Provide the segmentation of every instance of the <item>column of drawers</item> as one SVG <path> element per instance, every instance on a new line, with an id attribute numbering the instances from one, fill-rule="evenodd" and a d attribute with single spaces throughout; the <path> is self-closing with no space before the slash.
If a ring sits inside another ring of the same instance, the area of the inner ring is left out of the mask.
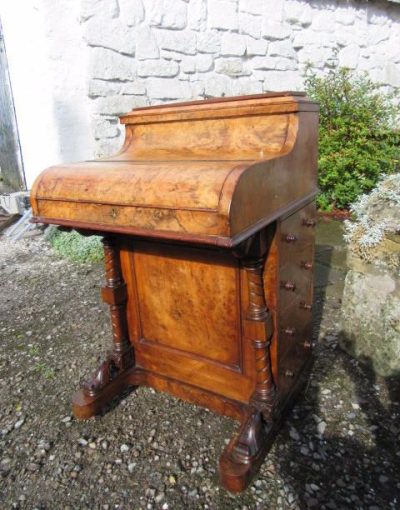
<path id="1" fill-rule="evenodd" d="M 303 366 L 311 354 L 312 342 L 312 314 L 315 219 L 315 204 L 313 202 L 281 221 L 278 234 L 280 246 L 279 253 L 279 276 L 278 281 L 279 289 L 278 324 L 279 330 L 278 353 L 279 372 L 278 381 L 278 389 L 282 396 L 289 392 L 291 387 L 295 382 Z"/>

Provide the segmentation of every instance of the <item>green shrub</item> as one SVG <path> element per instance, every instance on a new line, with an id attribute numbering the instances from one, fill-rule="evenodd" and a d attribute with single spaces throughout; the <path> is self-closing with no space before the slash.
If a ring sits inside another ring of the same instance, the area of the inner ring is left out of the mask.
<path id="1" fill-rule="evenodd" d="M 62 256 L 78 262 L 98 262 L 103 260 L 103 250 L 100 236 L 92 236 L 86 237 L 73 230 L 69 232 L 62 231 L 55 227 L 51 226 L 46 231 L 46 238 L 53 248 L 57 252 Z"/>
<path id="2" fill-rule="evenodd" d="M 399 170 L 400 150 L 400 133 L 398 129 L 400 114 L 400 107 L 396 105 L 394 93 L 384 93 L 380 85 L 372 82 L 366 74 L 358 75 L 351 70 L 334 65 L 323 75 L 319 75 L 310 67 L 306 70 L 305 77 L 306 90 L 309 97 L 319 102 L 320 107 L 319 154 L 319 183 L 320 193 L 316 201 L 321 209 L 346 208 L 362 194 L 371 190 L 376 184 L 382 174 L 389 174 Z"/>

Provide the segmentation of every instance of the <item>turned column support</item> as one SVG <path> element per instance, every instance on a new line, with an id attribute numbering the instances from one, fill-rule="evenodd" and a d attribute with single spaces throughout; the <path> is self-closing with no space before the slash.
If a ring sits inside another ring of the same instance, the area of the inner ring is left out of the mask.
<path id="1" fill-rule="evenodd" d="M 266 421 L 271 421 L 275 395 L 275 386 L 273 381 L 270 352 L 270 346 L 273 333 L 273 320 L 265 299 L 265 292 L 263 275 L 266 255 L 270 246 L 274 232 L 273 226 L 259 232 L 236 249 L 235 255 L 239 257 L 247 275 L 248 293 L 248 307 L 245 318 L 245 334 L 252 343 L 254 353 L 256 373 L 256 386 L 250 401 L 251 405 L 260 411 Z"/>
<path id="2" fill-rule="evenodd" d="M 126 307 L 127 295 L 126 286 L 122 278 L 119 247 L 116 238 L 111 236 L 103 238 L 103 242 L 105 261 L 105 279 L 106 283 L 101 292 L 103 301 L 110 306 L 111 321 L 112 325 L 113 345 L 111 350 L 107 353 L 107 357 L 89 381 L 85 381 L 82 385 L 82 390 L 84 394 L 90 397 L 95 397 L 101 393 L 103 389 L 122 374 L 128 369 L 134 366 L 134 352 L 129 340 L 127 320 L 127 312 Z"/>

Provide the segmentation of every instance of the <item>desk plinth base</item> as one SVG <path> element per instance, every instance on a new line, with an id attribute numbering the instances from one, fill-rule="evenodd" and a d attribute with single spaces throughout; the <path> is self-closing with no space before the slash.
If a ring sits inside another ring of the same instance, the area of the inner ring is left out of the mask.
<path id="1" fill-rule="evenodd" d="M 107 406 L 115 399 L 122 395 L 128 388 L 136 388 L 142 385 L 170 394 L 177 395 L 184 400 L 206 407 L 221 415 L 231 417 L 241 423 L 238 433 L 234 435 L 230 442 L 221 454 L 219 461 L 219 475 L 222 485 L 231 492 L 240 492 L 246 489 L 258 471 L 271 447 L 282 422 L 282 418 L 290 409 L 298 394 L 302 389 L 307 379 L 310 368 L 310 363 L 304 368 L 293 389 L 283 402 L 278 401 L 271 422 L 266 422 L 261 413 L 250 405 L 246 405 L 171 379 L 153 373 L 137 367 L 131 367 L 120 374 L 100 391 L 96 396 L 89 396 L 84 389 L 79 390 L 73 397 L 72 406 L 75 419 L 84 420 L 102 413 Z"/>

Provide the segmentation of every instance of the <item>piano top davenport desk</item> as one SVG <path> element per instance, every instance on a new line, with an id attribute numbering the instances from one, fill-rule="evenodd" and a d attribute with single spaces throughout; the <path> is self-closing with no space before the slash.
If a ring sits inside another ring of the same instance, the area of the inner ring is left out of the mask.
<path id="1" fill-rule="evenodd" d="M 110 306 L 114 345 L 91 379 L 86 382 L 72 400 L 76 418 L 86 419 L 100 412 L 105 405 L 128 386 L 146 385 L 208 408 L 241 421 L 240 429 L 220 456 L 219 471 L 222 484 L 231 491 L 242 491 L 260 467 L 278 429 L 283 413 L 299 389 L 310 364 L 315 211 L 318 107 L 301 93 L 285 92 L 173 104 L 137 109 L 120 118 L 126 129 L 125 143 L 118 154 L 110 158 L 51 167 L 37 178 L 31 193 L 34 221 L 71 228 L 88 235 L 95 233 L 103 235 L 106 276 L 101 298 Z"/>

